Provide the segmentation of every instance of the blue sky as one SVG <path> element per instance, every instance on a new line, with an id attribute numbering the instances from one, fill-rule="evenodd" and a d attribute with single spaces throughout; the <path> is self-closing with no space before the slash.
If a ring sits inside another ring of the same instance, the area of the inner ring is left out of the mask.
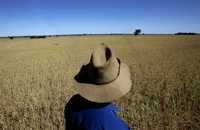
<path id="1" fill-rule="evenodd" d="M 90 33 L 130 33 L 137 28 L 141 28 L 144 33 L 174 33 L 179 31 L 186 32 L 200 32 L 200 0 L 0 0 L 0 36 L 17 35 L 33 35 L 56 34 L 67 34 Z"/>

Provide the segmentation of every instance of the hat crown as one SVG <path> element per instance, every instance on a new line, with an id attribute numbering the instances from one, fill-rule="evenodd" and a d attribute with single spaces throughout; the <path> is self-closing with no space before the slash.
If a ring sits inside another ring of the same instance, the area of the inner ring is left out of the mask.
<path id="1" fill-rule="evenodd" d="M 108 63 L 113 54 L 112 55 L 111 49 L 106 46 L 102 45 L 102 46 L 98 48 L 92 53 L 91 60 L 90 62 L 93 63 L 93 66 L 98 68 L 105 67 Z"/>
<path id="2" fill-rule="evenodd" d="M 117 78 L 119 71 L 119 64 L 116 57 L 115 57 L 113 52 L 108 46 L 102 45 L 102 46 L 98 48 L 92 53 L 89 65 L 88 73 L 88 77 L 90 80 L 91 81 L 96 84 L 103 84 L 111 82 Z"/>

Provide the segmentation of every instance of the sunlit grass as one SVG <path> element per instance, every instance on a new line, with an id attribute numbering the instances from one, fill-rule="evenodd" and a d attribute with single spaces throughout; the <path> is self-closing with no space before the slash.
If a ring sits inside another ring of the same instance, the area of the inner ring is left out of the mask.
<path id="1" fill-rule="evenodd" d="M 124 62 L 128 64 L 131 70 L 133 83 L 133 87 L 130 93 L 121 99 L 115 102 L 120 106 L 122 111 L 118 114 L 127 122 L 131 129 L 146 130 L 174 129 L 187 130 L 189 129 L 194 130 L 200 129 L 200 40 L 200 36 L 140 36 L 136 37 L 132 36 L 83 36 L 81 37 L 63 37 L 40 39 L 0 39 L 0 129 L 4 130 L 13 129 L 53 129 L 64 129 L 64 108 L 67 101 L 75 92 L 72 82 L 73 76 L 78 72 L 81 65 L 87 63 L 89 59 L 91 51 L 102 42 L 112 47 L 115 51 L 117 56 Z"/>

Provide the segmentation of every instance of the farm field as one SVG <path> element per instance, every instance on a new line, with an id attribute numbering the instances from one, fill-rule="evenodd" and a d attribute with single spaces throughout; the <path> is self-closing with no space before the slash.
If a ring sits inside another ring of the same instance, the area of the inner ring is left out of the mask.
<path id="1" fill-rule="evenodd" d="M 114 102 L 121 108 L 121 112 L 117 113 L 124 119 L 131 129 L 138 130 L 200 130 L 200 36 L 176 36 L 168 35 L 152 36 L 148 35 L 140 36 L 122 36 L 76 36 L 50 37 L 43 39 L 15 38 L 15 39 L 0 38 L 0 130 L 60 130 L 64 129 L 64 109 L 67 102 L 74 93 L 76 89 L 72 82 L 73 76 L 78 72 L 81 65 L 89 62 L 90 54 L 94 48 L 98 46 L 102 43 L 109 45 L 115 52 L 118 57 L 130 67 L 133 83 L 132 90 L 124 97 Z"/>

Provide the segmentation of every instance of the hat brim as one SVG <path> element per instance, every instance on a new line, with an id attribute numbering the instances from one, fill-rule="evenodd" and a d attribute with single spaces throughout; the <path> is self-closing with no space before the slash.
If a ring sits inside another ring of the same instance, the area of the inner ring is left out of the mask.
<path id="1" fill-rule="evenodd" d="M 112 101 L 121 97 L 125 95 L 126 93 L 130 91 L 132 85 L 130 72 L 129 68 L 126 64 L 122 63 L 120 65 L 120 71 L 119 75 L 116 80 L 107 84 L 98 85 L 87 83 L 80 83 L 75 80 L 74 79 L 74 83 L 77 88 L 79 94 L 85 98 L 91 101 L 99 103 L 103 103 Z"/>

